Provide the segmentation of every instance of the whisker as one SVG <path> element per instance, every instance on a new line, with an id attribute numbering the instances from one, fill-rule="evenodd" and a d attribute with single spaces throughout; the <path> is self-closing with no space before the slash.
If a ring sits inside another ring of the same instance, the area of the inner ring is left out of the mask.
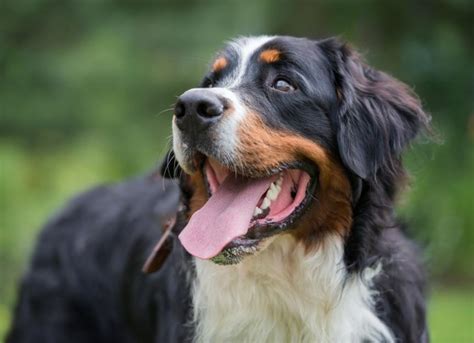
<path id="1" fill-rule="evenodd" d="M 170 112 L 174 110 L 174 106 L 172 105 L 170 105 L 171 107 L 165 109 L 156 114 L 158 116 L 166 112 Z"/>

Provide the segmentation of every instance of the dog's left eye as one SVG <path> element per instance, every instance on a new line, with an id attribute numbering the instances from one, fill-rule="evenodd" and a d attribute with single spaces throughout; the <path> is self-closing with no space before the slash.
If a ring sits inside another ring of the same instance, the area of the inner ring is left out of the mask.
<path id="1" fill-rule="evenodd" d="M 278 78 L 274 80 L 272 85 L 271 87 L 279 91 L 284 92 L 291 92 L 295 90 L 296 88 L 286 80 L 281 78 Z"/>

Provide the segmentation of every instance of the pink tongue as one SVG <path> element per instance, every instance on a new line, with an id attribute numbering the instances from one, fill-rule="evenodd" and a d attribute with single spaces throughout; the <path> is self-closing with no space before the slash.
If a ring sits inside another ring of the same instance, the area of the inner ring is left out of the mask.
<path id="1" fill-rule="evenodd" d="M 247 233 L 252 216 L 260 198 L 267 190 L 276 177 L 275 176 L 259 179 L 246 179 L 230 174 L 218 188 L 204 206 L 193 215 L 187 225 L 180 234 L 179 238 L 183 246 L 190 254 L 203 259 L 208 259 L 218 255 L 225 246 L 234 239 Z"/>

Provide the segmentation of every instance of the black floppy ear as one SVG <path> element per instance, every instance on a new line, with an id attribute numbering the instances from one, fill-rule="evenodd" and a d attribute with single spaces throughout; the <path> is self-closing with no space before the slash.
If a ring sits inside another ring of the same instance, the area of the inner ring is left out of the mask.
<path id="1" fill-rule="evenodd" d="M 393 168 L 393 162 L 398 160 L 403 150 L 422 128 L 428 125 L 430 118 L 423 110 L 417 96 L 404 84 L 385 73 L 374 69 L 365 64 L 361 57 L 351 48 L 336 39 L 329 39 L 319 43 L 320 47 L 329 59 L 334 75 L 339 104 L 332 119 L 337 132 L 337 141 L 343 163 L 358 176 L 365 179 L 375 175 L 380 168 L 384 167 Z"/>
<path id="2" fill-rule="evenodd" d="M 160 174 L 165 178 L 177 178 L 181 175 L 182 171 L 175 157 L 174 151 L 171 148 L 166 154 L 160 165 Z"/>

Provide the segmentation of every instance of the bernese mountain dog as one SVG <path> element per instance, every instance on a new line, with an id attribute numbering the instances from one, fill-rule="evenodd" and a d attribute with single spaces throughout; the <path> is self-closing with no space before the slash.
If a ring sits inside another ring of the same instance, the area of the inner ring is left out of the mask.
<path id="1" fill-rule="evenodd" d="M 172 121 L 173 144 L 160 169 L 149 175 L 116 185 L 102 186 L 77 197 L 45 227 L 40 236 L 28 270 L 23 279 L 8 342 L 428 342 L 425 307 L 426 279 L 417 246 L 406 237 L 393 209 L 397 195 L 408 182 L 401 155 L 418 133 L 429 128 L 430 120 L 413 91 L 386 73 L 370 68 L 353 48 L 333 38 L 319 41 L 283 36 L 260 36 L 235 39 L 216 55 L 200 86 L 184 92 L 177 100 Z"/>

